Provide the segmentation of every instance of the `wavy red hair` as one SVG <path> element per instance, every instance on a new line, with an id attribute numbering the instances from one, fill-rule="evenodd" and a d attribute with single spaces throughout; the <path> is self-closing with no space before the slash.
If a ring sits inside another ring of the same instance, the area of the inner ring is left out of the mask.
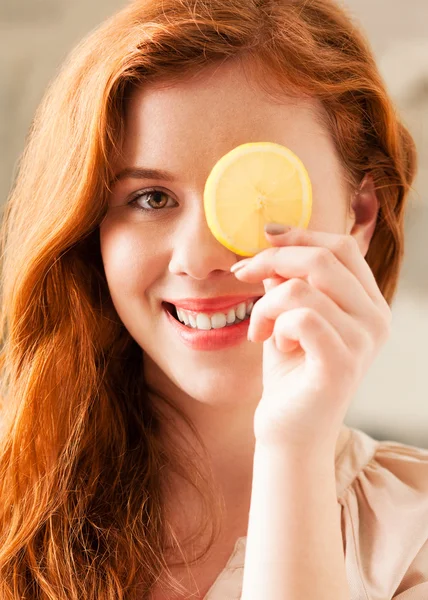
<path id="1" fill-rule="evenodd" d="M 272 94 L 284 89 L 319 99 L 325 110 L 325 125 L 333 137 L 349 183 L 355 190 L 366 174 L 372 176 L 380 203 L 379 218 L 366 258 L 388 303 L 392 303 L 403 255 L 403 224 L 405 204 L 417 167 L 414 140 L 398 118 L 366 40 L 343 9 L 329 0 L 136 0 L 97 28 L 72 51 L 38 107 L 2 221 L 1 373 L 2 423 L 0 462 L 0 597 L 4 600 L 115 600 L 147 597 L 152 584 L 166 568 L 166 540 L 174 538 L 163 503 L 162 468 L 167 464 L 199 488 L 198 464 L 169 451 L 158 434 L 159 414 L 150 404 L 141 372 L 143 352 L 121 323 L 109 297 L 99 246 L 99 226 L 107 210 L 108 184 L 112 176 L 112 158 L 120 147 L 128 88 L 161 78 L 173 80 L 198 71 L 211 64 L 241 56 L 249 59 L 262 86 Z M 215 524 L 215 510 L 205 523 Z"/>

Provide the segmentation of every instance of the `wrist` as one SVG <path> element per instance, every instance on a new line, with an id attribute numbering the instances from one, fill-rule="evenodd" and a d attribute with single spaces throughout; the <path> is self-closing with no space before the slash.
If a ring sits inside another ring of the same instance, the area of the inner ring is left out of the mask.
<path id="1" fill-rule="evenodd" d="M 321 464 L 330 465 L 335 463 L 335 448 L 336 444 L 324 444 L 320 447 L 319 445 L 312 443 L 270 443 L 265 440 L 261 441 L 256 438 L 255 449 L 255 454 L 268 460 L 278 460 L 292 464 L 301 465 L 316 464 L 323 465 Z"/>

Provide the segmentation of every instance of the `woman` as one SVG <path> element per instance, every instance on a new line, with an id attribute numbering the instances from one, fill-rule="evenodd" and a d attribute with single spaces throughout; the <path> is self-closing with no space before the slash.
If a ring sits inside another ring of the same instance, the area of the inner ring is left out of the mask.
<path id="1" fill-rule="evenodd" d="M 3 421 L 0 494 L 1 502 L 0 596 L 5 599 L 173 599 L 378 599 L 421 600 L 428 595 L 428 452 L 402 444 L 378 441 L 342 423 L 354 393 L 389 332 L 392 302 L 402 261 L 404 207 L 417 168 L 413 139 L 397 117 L 366 42 L 343 10 L 327 0 L 154 1 L 138 0 L 105 22 L 71 53 L 38 110 L 3 219 L 2 318 Z M 212 236 L 205 219 L 202 196 L 205 181 L 216 160 L 240 143 L 270 141 L 286 145 L 302 159 L 313 182 L 314 204 L 309 229 L 265 234 L 272 246 L 244 263 Z M 179 316 L 228 311 L 245 302 L 247 325 L 203 332 L 178 323 Z"/>

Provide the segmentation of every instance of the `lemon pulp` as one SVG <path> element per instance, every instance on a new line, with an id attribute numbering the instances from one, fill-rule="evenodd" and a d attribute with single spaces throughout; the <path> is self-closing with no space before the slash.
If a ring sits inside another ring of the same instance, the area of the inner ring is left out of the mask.
<path id="1" fill-rule="evenodd" d="M 310 220 L 312 209 L 312 188 L 310 179 L 306 169 L 301 160 L 289 149 L 282 145 L 270 142 L 259 142 L 240 145 L 222 157 L 214 166 L 206 181 L 204 192 L 204 209 L 209 228 L 218 241 L 238 255 L 251 256 L 270 246 L 264 234 L 264 225 L 270 222 L 306 228 Z"/>

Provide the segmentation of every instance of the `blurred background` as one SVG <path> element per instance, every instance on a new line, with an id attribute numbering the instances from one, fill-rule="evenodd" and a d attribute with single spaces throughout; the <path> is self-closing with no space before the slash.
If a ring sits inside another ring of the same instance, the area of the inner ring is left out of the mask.
<path id="1" fill-rule="evenodd" d="M 428 1 L 422 0 L 342 0 L 368 35 L 383 76 L 399 112 L 416 140 L 419 152 L 419 173 L 409 202 L 406 223 L 406 254 L 399 289 L 393 305 L 393 322 L 392 335 L 371 367 L 354 400 L 346 418 L 347 425 L 359 428 L 378 439 L 390 439 L 428 448 L 428 128 Z M 0 0 L 0 203 L 5 202 L 14 177 L 17 161 L 23 149 L 28 128 L 46 87 L 70 49 L 102 20 L 126 4 L 124 0 Z"/>

